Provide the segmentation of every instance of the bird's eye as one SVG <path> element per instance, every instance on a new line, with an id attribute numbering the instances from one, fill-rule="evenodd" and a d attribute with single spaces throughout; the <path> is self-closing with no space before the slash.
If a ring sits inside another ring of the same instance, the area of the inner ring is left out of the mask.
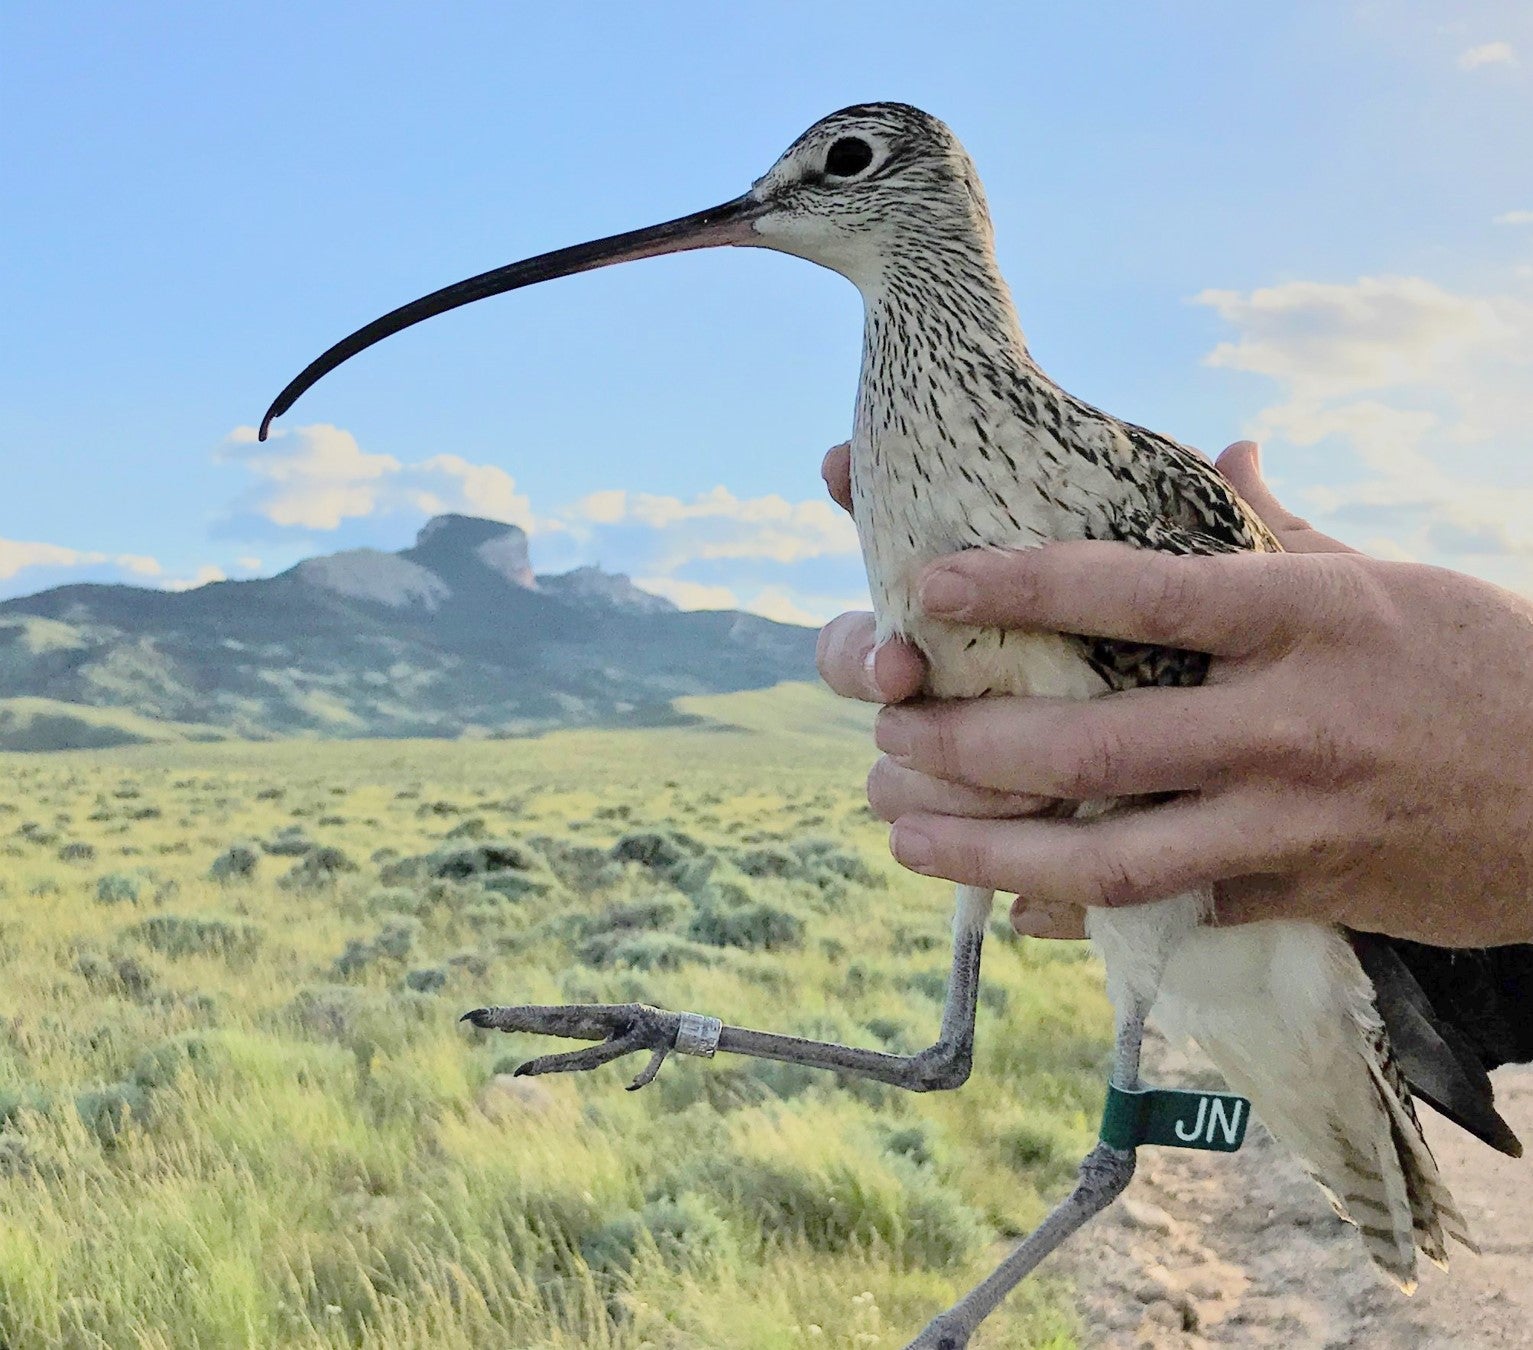
<path id="1" fill-rule="evenodd" d="M 874 153 L 868 142 L 856 137 L 845 137 L 834 142 L 828 151 L 824 171 L 828 176 L 849 177 L 863 171 L 872 161 Z"/>

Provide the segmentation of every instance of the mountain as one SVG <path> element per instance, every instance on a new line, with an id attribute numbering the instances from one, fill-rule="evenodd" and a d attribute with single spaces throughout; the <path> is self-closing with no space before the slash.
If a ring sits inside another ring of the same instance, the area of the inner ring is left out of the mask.
<path id="1" fill-rule="evenodd" d="M 163 727 L 168 737 L 519 735 L 561 726 L 654 724 L 689 720 L 672 705 L 678 697 L 755 689 L 814 676 L 814 632 L 739 612 L 684 612 L 619 575 L 588 566 L 561 575 L 534 575 L 525 532 L 514 525 L 446 514 L 427 522 L 410 548 L 397 552 L 357 549 L 309 559 L 270 579 L 215 583 L 179 593 L 113 585 L 71 585 L 0 603 L 0 748 L 64 748 L 146 739 L 146 727 Z"/>

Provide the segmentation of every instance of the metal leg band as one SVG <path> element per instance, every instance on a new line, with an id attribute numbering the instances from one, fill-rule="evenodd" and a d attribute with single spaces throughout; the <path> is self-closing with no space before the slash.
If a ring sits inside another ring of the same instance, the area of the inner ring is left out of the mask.
<path id="1" fill-rule="evenodd" d="M 723 1027 L 721 1019 L 715 1017 L 689 1012 L 679 1013 L 679 1023 L 674 1046 L 675 1052 L 707 1058 L 713 1057 L 718 1047 Z"/>

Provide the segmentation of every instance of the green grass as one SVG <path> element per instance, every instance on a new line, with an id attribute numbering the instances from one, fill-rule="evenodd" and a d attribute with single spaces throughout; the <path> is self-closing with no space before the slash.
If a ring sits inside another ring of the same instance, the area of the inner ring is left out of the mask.
<path id="1" fill-rule="evenodd" d="M 62 743 L 100 748 L 149 743 L 223 740 L 230 735 L 226 730 L 210 726 L 156 720 L 124 708 L 94 706 L 29 696 L 0 698 L 0 751 L 47 751 Z"/>
<path id="2" fill-rule="evenodd" d="M 558 733 L 530 741 L 159 745 L 0 760 L 0 1346 L 734 1347 L 896 1347 L 992 1265 L 1005 1238 L 1029 1227 L 1068 1185 L 1098 1113 L 1109 1022 L 1096 973 L 1077 948 L 998 937 L 989 944 L 976 1073 L 962 1092 L 919 1098 L 776 1064 L 672 1060 L 643 1093 L 622 1092 L 637 1062 L 576 1076 L 511 1081 L 497 1075 L 556 1044 L 473 1031 L 455 1017 L 484 1002 L 641 999 L 714 1012 L 741 1023 L 900 1049 L 919 1048 L 935 1030 L 946 951 L 946 889 L 894 869 L 860 796 L 867 718 L 808 689 L 690 701 L 698 723 L 680 730 Z M 1074 1346 L 1066 1289 L 1047 1278 L 1018 1292 L 975 1343 L 989 1348 Z"/>

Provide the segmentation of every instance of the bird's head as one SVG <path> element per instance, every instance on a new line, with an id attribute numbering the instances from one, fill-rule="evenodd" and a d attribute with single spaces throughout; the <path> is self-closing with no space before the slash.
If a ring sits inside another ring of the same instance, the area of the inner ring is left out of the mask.
<path id="1" fill-rule="evenodd" d="M 274 418 L 286 412 L 303 392 L 347 359 L 386 337 L 434 315 L 503 292 L 624 261 L 717 246 L 764 247 L 799 256 L 841 273 L 867 293 L 877 289 L 891 264 L 917 253 L 932 261 L 969 256 L 980 262 L 990 251 L 990 227 L 983 192 L 969 155 L 942 121 L 900 102 L 849 106 L 822 119 L 802 134 L 746 193 L 715 207 L 664 223 L 525 259 L 449 286 L 386 314 L 331 347 L 288 384 L 264 416 L 258 436 L 264 441 Z"/>
<path id="2" fill-rule="evenodd" d="M 876 286 L 890 263 L 913 251 L 940 252 L 989 239 L 989 218 L 978 176 L 966 151 L 945 124 L 919 109 L 898 102 L 851 106 L 820 120 L 798 138 L 742 200 L 757 202 L 749 243 L 800 256 L 841 273 L 866 291 Z"/>

